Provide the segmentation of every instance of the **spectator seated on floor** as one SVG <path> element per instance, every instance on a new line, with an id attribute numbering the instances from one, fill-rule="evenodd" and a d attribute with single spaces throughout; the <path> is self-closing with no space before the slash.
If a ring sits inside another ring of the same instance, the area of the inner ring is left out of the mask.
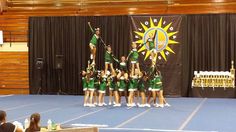
<path id="1" fill-rule="evenodd" d="M 5 111 L 0 110 L 0 132 L 22 132 L 24 131 L 15 125 L 11 123 L 7 123 L 6 119 L 6 115 L 7 116 Z"/>
<path id="2" fill-rule="evenodd" d="M 40 131 L 41 129 L 39 123 L 40 125 L 40 114 L 39 113 L 35 113 L 31 115 L 30 119 L 30 123 L 29 127 L 24 131 L 26 132 L 31 132 Z"/>

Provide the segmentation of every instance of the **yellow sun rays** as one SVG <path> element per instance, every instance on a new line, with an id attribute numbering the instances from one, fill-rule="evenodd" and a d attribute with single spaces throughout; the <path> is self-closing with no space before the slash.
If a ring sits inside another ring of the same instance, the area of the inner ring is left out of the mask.
<path id="1" fill-rule="evenodd" d="M 160 50 L 158 47 L 157 53 L 155 55 L 154 59 L 156 59 L 159 53 L 166 62 L 167 60 L 166 56 L 165 51 L 167 51 L 174 54 L 176 53 L 169 47 L 169 45 L 174 44 L 178 44 L 178 42 L 174 40 L 170 40 L 172 39 L 170 38 L 178 33 L 178 31 L 168 33 L 168 31 L 170 28 L 172 24 L 172 22 L 168 24 L 164 27 L 162 27 L 163 21 L 162 16 L 160 19 L 156 27 L 153 20 L 150 16 L 149 24 L 150 22 L 149 27 L 146 25 L 142 23 L 140 23 L 142 27 L 144 30 L 143 32 L 135 31 L 134 31 L 137 35 L 141 37 L 142 38 L 138 40 L 134 43 L 138 43 L 137 44 L 142 47 L 138 49 L 138 52 L 145 52 L 145 56 L 144 60 L 145 60 L 150 56 L 153 51 L 151 50 L 149 50 L 149 46 L 146 45 L 144 41 L 145 40 L 146 42 L 147 38 L 144 38 L 144 37 L 154 34 L 155 31 L 159 32 L 157 33 L 162 33 L 162 36 L 161 35 L 158 37 L 158 41 L 168 40 L 167 41 L 165 47 Z M 163 34 L 167 34 L 167 36 L 163 35 Z M 156 46 L 156 43 L 155 44 Z M 159 43 L 158 44 L 159 46 Z"/>

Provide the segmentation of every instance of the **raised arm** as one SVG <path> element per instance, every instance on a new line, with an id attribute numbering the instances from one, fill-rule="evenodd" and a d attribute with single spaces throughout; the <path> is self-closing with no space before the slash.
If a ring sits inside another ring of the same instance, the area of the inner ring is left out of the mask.
<path id="1" fill-rule="evenodd" d="M 89 27 L 92 33 L 95 33 L 89 21 L 88 23 Z"/>
<path id="2" fill-rule="evenodd" d="M 157 31 L 156 29 L 154 35 L 153 40 L 155 40 L 156 35 Z"/>
<path id="3" fill-rule="evenodd" d="M 148 42 L 147 40 L 145 43 L 142 43 L 138 45 L 137 49 L 141 48 L 142 46 Z"/>
<path id="4" fill-rule="evenodd" d="M 112 54 L 111 53 L 113 60 L 115 60 L 118 64 L 119 62 L 119 60 Z"/>
<path id="5" fill-rule="evenodd" d="M 130 56 L 133 52 L 134 51 L 130 51 L 130 53 L 128 55 L 126 60 L 128 60 Z"/>
<path id="6" fill-rule="evenodd" d="M 139 44 L 137 48 L 138 49 L 144 45 L 144 44 L 148 43 L 148 39 L 147 38 L 146 42 Z"/>

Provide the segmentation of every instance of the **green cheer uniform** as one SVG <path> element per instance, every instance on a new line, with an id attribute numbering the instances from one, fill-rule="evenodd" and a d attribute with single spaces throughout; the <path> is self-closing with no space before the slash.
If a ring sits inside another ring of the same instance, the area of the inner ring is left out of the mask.
<path id="1" fill-rule="evenodd" d="M 127 72 L 127 64 L 124 62 L 120 62 L 119 65 L 120 70 L 126 72 Z"/>
<path id="2" fill-rule="evenodd" d="M 107 77 L 106 76 L 102 76 L 101 81 L 99 88 L 99 92 L 101 93 L 105 93 L 107 84 L 106 81 L 107 83 Z"/>
<path id="3" fill-rule="evenodd" d="M 122 92 L 123 91 L 125 91 L 126 86 L 126 82 L 124 77 L 123 76 L 119 78 L 121 79 L 118 81 L 118 87 L 119 89 L 118 90 Z"/>
<path id="4" fill-rule="evenodd" d="M 132 76 L 129 83 L 129 87 L 128 91 L 136 91 L 138 87 L 138 76 Z"/>
<path id="5" fill-rule="evenodd" d="M 100 82 L 99 78 L 97 77 L 96 76 L 94 84 L 95 90 L 99 90 Z"/>
<path id="6" fill-rule="evenodd" d="M 153 79 L 149 79 L 148 82 L 148 90 L 151 91 L 153 86 Z"/>
<path id="7" fill-rule="evenodd" d="M 157 75 L 156 75 L 153 80 L 153 84 L 154 82 L 152 89 L 152 91 L 158 91 L 162 89 L 162 85 L 161 76 Z"/>
<path id="8" fill-rule="evenodd" d="M 88 89 L 92 91 L 96 90 L 95 89 L 95 79 L 93 77 L 89 79 L 88 84 Z"/>
<path id="9" fill-rule="evenodd" d="M 117 85 L 116 84 L 115 78 L 113 77 L 112 76 L 109 80 L 109 90 L 115 90 Z"/>
<path id="10" fill-rule="evenodd" d="M 89 90 L 88 89 L 88 85 L 86 77 L 82 77 L 82 81 L 83 91 Z"/>
<path id="11" fill-rule="evenodd" d="M 155 48 L 155 44 L 153 39 L 149 38 L 147 41 L 149 44 L 149 50 L 154 50 Z"/>
<path id="12" fill-rule="evenodd" d="M 113 57 L 111 52 L 110 54 L 107 50 L 105 53 L 105 63 L 107 64 L 111 64 L 113 61 Z"/>
<path id="13" fill-rule="evenodd" d="M 91 44 L 96 47 L 96 46 L 98 42 L 99 37 L 95 34 L 94 34 L 91 39 L 90 41 L 90 45 Z"/>
<path id="14" fill-rule="evenodd" d="M 144 92 L 145 90 L 145 83 L 143 79 L 141 78 L 138 83 L 138 89 L 140 92 Z"/>
<path id="15" fill-rule="evenodd" d="M 130 56 L 130 60 L 132 64 L 134 64 L 138 63 L 139 54 L 138 53 L 137 49 L 132 49 L 132 50 L 129 55 Z"/>

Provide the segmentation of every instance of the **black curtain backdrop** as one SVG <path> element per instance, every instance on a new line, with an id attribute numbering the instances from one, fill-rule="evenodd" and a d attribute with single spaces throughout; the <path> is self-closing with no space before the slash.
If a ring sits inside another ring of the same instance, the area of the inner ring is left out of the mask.
<path id="1" fill-rule="evenodd" d="M 53 94 L 57 93 L 60 83 L 63 92 L 70 94 L 82 94 L 81 77 L 79 73 L 86 68 L 89 55 L 89 49 L 88 44 L 92 35 L 87 24 L 89 20 L 94 27 L 101 27 L 101 35 L 106 43 L 112 45 L 114 54 L 118 57 L 128 54 L 130 47 L 130 21 L 129 16 L 119 16 L 85 17 L 76 16 L 72 17 L 31 17 L 29 20 L 29 68 L 30 94 L 37 94 L 40 84 L 42 84 L 42 88 L 41 93 L 46 94 Z M 177 84 L 182 84 L 181 90 L 176 93 L 177 96 L 180 92 L 182 96 L 219 97 L 235 97 L 235 90 L 233 89 L 224 90 L 221 88 L 215 88 L 215 91 L 208 89 L 203 91 L 198 88 L 191 89 L 191 83 L 193 75 L 193 71 L 228 71 L 230 68 L 230 63 L 232 59 L 236 63 L 236 14 L 211 14 L 205 15 L 200 14 L 196 15 L 182 15 L 182 43 L 180 44 L 182 49 L 182 64 L 181 66 L 182 82 Z M 104 50 L 101 44 L 98 46 L 97 59 L 97 69 L 104 69 Z M 56 55 L 64 55 L 64 68 L 60 70 L 55 69 L 55 63 Z M 44 62 L 44 66 L 42 70 L 37 70 L 36 63 L 37 58 L 43 58 Z M 61 81 L 58 81 L 60 72 L 61 72 Z M 41 77 L 43 81 L 39 81 Z M 170 94 L 174 96 L 174 93 Z"/>
<path id="2" fill-rule="evenodd" d="M 183 44 L 183 81 L 182 96 L 187 96 L 210 97 L 235 97 L 235 90 L 231 88 L 224 90 L 224 88 L 215 88 L 215 91 L 211 88 L 206 88 L 203 90 L 200 88 L 191 88 L 191 81 L 193 77 L 193 71 L 230 71 L 231 61 L 232 60 L 236 61 L 236 14 L 209 14 L 207 15 L 187 15 L 185 21 L 185 33 L 184 35 L 185 41 Z"/>
<path id="3" fill-rule="evenodd" d="M 128 54 L 129 44 L 127 35 L 129 30 L 128 21 L 128 16 L 105 16 L 101 17 L 31 17 L 29 20 L 29 62 L 30 94 L 37 94 L 41 82 L 42 84 L 42 89 L 41 93 L 46 94 L 55 94 L 59 89 L 59 84 L 62 89 L 62 91 L 68 94 L 81 94 L 83 93 L 82 89 L 80 72 L 86 68 L 90 53 L 88 45 L 92 35 L 87 22 L 91 22 L 92 26 L 101 28 L 101 35 L 106 43 L 111 45 L 115 56 L 119 56 Z M 97 48 L 98 49 L 97 56 L 96 64 L 98 69 L 104 69 L 104 49 L 101 43 Z M 55 65 L 56 55 L 64 55 L 63 65 L 64 65 L 62 70 L 56 70 Z M 35 66 L 37 58 L 43 58 L 44 62 L 44 66 L 42 70 L 38 70 L 36 66 Z M 40 81 L 40 77 L 42 74 L 42 81 Z M 59 76 L 61 76 L 61 81 L 59 81 Z"/>

